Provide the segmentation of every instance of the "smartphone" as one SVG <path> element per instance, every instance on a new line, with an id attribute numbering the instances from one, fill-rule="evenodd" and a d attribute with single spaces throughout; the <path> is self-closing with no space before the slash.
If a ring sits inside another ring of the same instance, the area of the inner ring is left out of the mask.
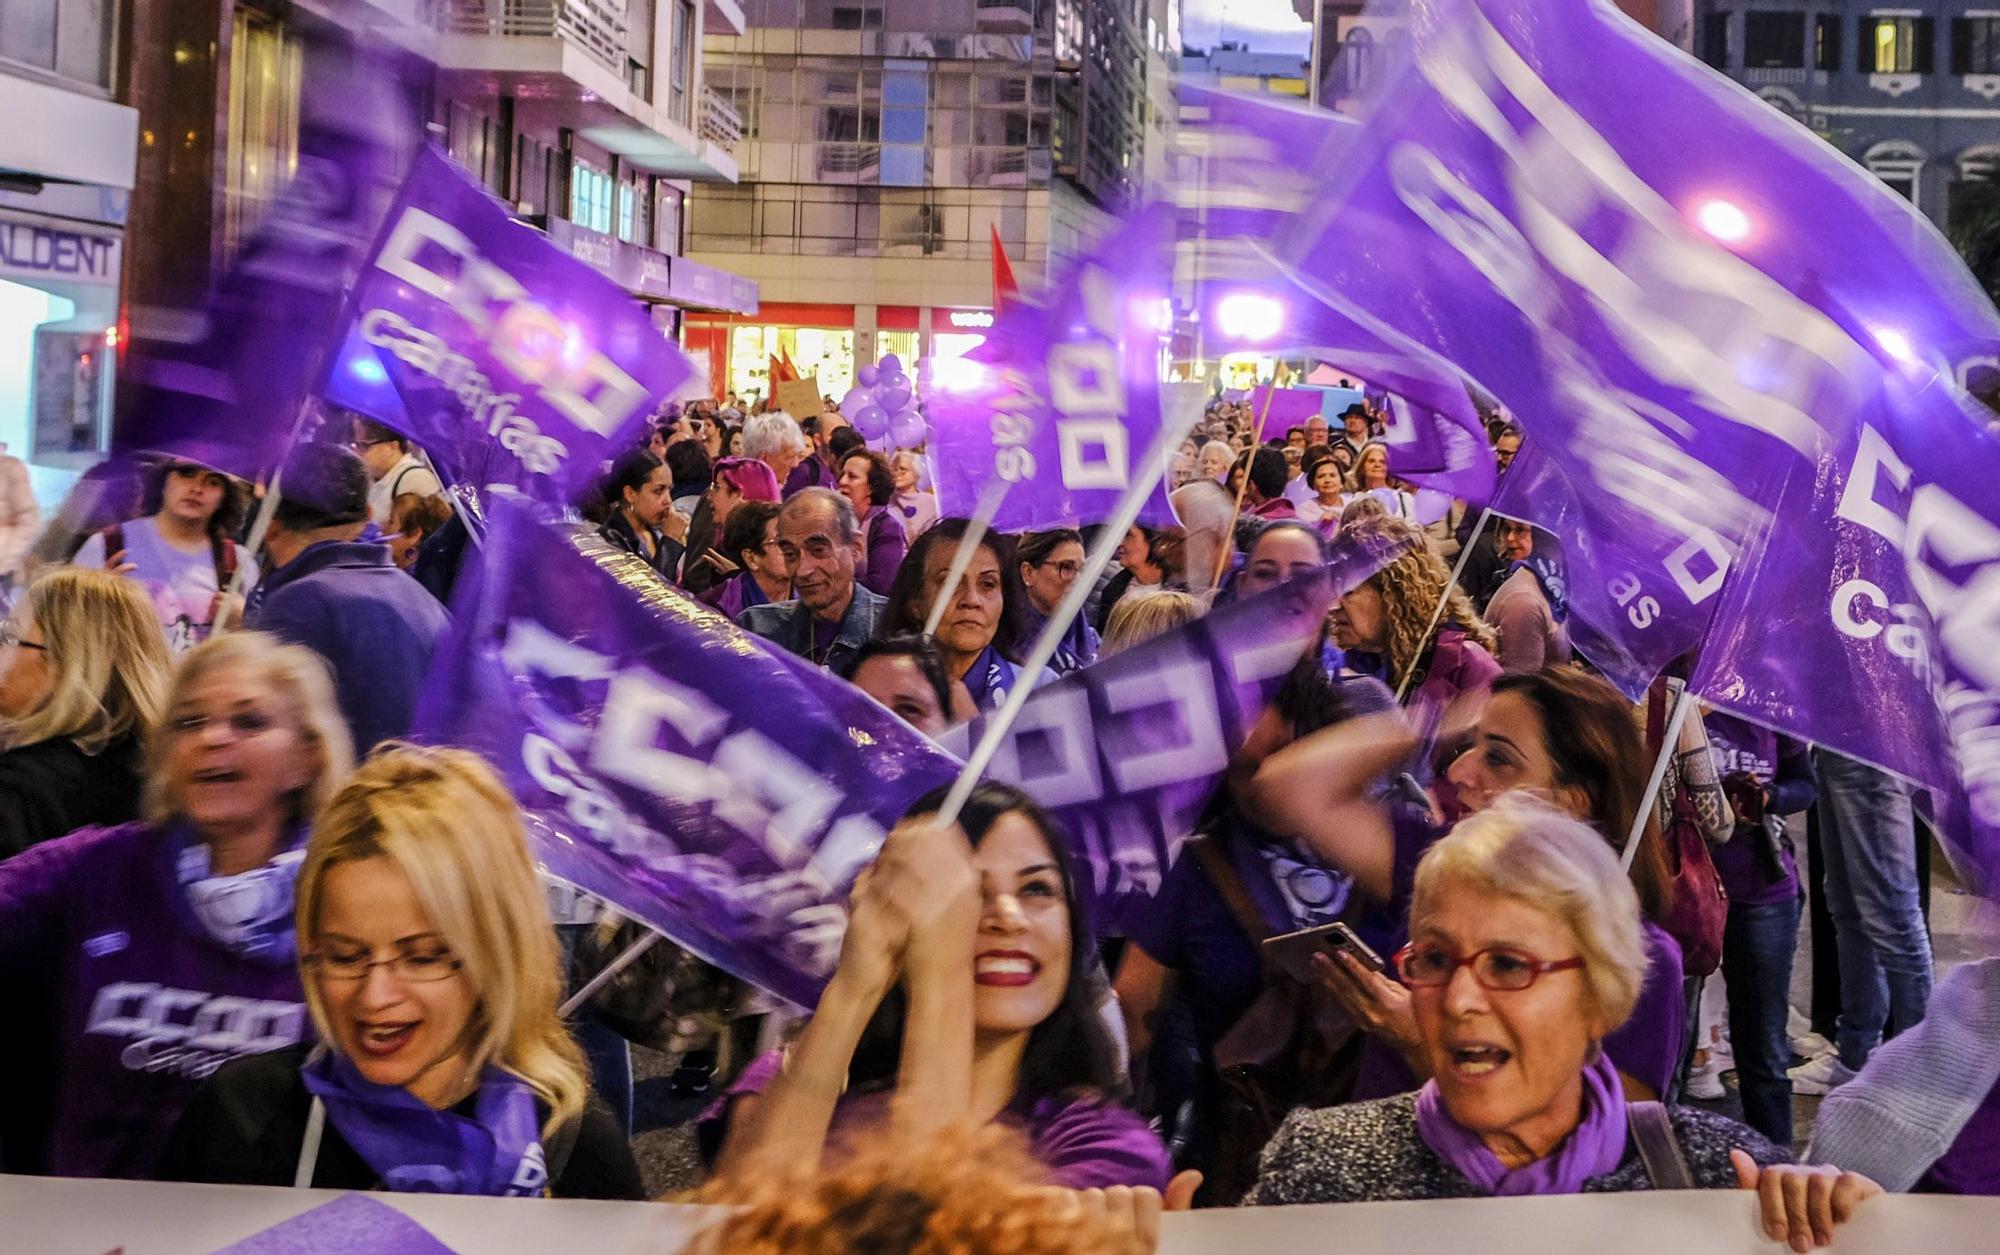
<path id="1" fill-rule="evenodd" d="M 1266 955 L 1274 964 L 1303 982 L 1315 981 L 1309 957 L 1315 953 L 1326 953 L 1330 958 L 1344 952 L 1373 972 L 1384 972 L 1387 964 L 1346 923 L 1336 921 L 1330 924 L 1272 937 L 1262 943 Z"/>

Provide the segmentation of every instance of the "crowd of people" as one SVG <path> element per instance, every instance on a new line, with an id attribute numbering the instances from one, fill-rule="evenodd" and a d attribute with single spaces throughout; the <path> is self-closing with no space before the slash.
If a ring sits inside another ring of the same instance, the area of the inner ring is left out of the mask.
<path id="1" fill-rule="evenodd" d="M 840 963 L 818 1004 L 772 1051 L 722 1075 L 700 1131 L 714 1174 L 701 1199 L 791 1208 L 790 1219 L 734 1217 L 726 1250 L 780 1249 L 787 1223 L 922 1225 L 951 1210 L 969 1234 L 1035 1227 L 1145 1246 L 1163 1208 L 1700 1188 L 1756 1190 L 1770 1237 L 1809 1250 L 1881 1188 L 2000 1193 L 2000 960 L 1969 964 L 1932 995 L 1908 789 L 1888 776 L 1716 711 L 1686 723 L 1656 801 L 1646 714 L 1573 656 L 1556 538 L 1526 524 L 1424 499 L 1398 477 L 1370 404 L 1267 435 L 1252 404 L 1216 403 L 1172 467 L 1176 528 L 1131 527 L 1043 671 L 1027 655 L 1081 578 L 1099 527 L 1001 535 L 940 514 L 921 454 L 874 451 L 840 416 L 677 409 L 610 464 L 585 517 L 605 544 L 774 648 L 842 677 L 926 736 L 1324 565 L 1338 536 L 1401 554 L 1337 599 L 1319 639 L 1285 678 L 1151 898 L 1095 930 L 1069 836 L 1032 795 L 988 781 L 947 826 L 936 794 L 916 803 L 854 886 Z M 0 1113 L 0 1165 L 13 1172 L 529 1196 L 642 1198 L 625 1112 L 604 1104 L 625 1047 L 584 1049 L 561 1013 L 568 969 L 514 798 L 476 755 L 405 741 L 467 548 L 465 523 L 420 449 L 359 418 L 291 452 L 259 550 L 245 544 L 251 487 L 193 462 L 159 463 L 134 516 L 88 535 L 23 587 L 0 634 L 0 986 L 17 1012 L 8 1042 L 19 1098 Z M 1786 1003 L 1804 888 L 1787 819 L 1817 806 L 1841 975 L 1837 1049 L 1796 1069 Z M 1831 1091 L 1802 1165 L 1793 1163 L 1792 1093 Z M 1743 1122 L 1683 1102 L 1735 1071 Z M 1503 471 L 1522 435 L 1497 417 L 1488 429 Z M 905 1146 L 961 1148 L 927 1171 Z"/>

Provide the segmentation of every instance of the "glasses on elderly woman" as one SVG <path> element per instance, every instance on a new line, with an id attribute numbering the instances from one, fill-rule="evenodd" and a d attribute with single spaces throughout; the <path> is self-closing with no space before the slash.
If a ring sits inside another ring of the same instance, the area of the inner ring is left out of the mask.
<path id="1" fill-rule="evenodd" d="M 1489 991 L 1520 991 L 1532 986 L 1543 974 L 1581 968 L 1585 961 L 1580 957 L 1545 962 L 1529 952 L 1509 947 L 1491 947 L 1462 957 L 1441 946 L 1423 943 L 1411 943 L 1392 956 L 1398 976 L 1404 984 L 1413 988 L 1433 988 L 1447 985 L 1460 967 L 1470 967 L 1478 984 Z"/>

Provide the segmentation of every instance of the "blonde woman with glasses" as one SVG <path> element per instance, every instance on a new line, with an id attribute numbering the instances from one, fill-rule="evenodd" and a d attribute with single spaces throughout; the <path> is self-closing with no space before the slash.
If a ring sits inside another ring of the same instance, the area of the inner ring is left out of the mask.
<path id="1" fill-rule="evenodd" d="M 583 1059 L 557 1014 L 562 985 L 556 939 L 515 803 L 483 761 L 465 752 L 390 744 L 364 764 L 321 814 L 308 847 L 296 897 L 299 960 L 319 1046 L 296 1047 L 227 1065 L 196 1095 L 174 1136 L 162 1176 L 193 1181 L 483 1195 L 638 1199 L 644 1194 L 628 1144 L 608 1112 L 590 1105 Z"/>
<path id="2" fill-rule="evenodd" d="M 0 1053 L 20 1083 L 0 1112 L 0 1141 L 8 1170 L 75 1176 L 144 1177 L 152 1174 L 175 1119 L 201 1080 L 230 1059 L 299 1042 L 309 1030 L 294 959 L 291 908 L 308 818 L 348 771 L 352 751 L 319 656 L 258 633 L 238 632 L 202 643 L 182 657 L 162 719 L 148 741 L 142 822 L 81 830 L 0 863 L 0 997 L 13 1013 Z"/>
<path id="3" fill-rule="evenodd" d="M 152 606 L 137 584 L 102 570 L 64 567 L 37 579 L 8 620 L 0 624 L 0 859 L 87 825 L 129 822 L 138 812 L 140 745 L 159 720 L 166 701 L 170 658 Z"/>

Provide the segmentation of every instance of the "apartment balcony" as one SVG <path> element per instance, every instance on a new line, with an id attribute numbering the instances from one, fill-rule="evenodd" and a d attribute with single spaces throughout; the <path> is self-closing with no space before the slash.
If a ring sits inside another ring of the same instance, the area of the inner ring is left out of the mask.
<path id="1" fill-rule="evenodd" d="M 744 137 L 744 123 L 738 110 L 721 94 L 704 85 L 700 102 L 700 138 L 727 151 L 735 149 Z"/>
<path id="2" fill-rule="evenodd" d="M 435 59 L 443 75 L 454 83 L 559 106 L 574 114 L 569 124 L 586 138 L 643 169 L 672 178 L 706 182 L 736 182 L 737 163 L 725 148 L 706 138 L 665 104 L 671 95 L 660 77 L 649 78 L 626 53 L 630 36 L 624 20 L 625 6 L 612 0 L 450 0 L 443 9 Z"/>

